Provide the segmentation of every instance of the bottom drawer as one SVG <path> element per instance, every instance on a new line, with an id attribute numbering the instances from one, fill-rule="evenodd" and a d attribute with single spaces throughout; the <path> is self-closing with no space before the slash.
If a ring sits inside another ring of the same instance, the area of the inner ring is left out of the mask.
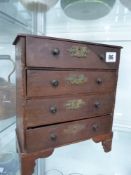
<path id="1" fill-rule="evenodd" d="M 105 116 L 99 117 L 94 118 L 81 120 L 77 121 L 69 122 L 58 124 L 51 125 L 40 127 L 29 129 L 26 132 L 26 146 L 27 152 L 30 152 L 45 149 L 53 148 L 68 144 L 75 142 L 77 142 L 91 138 L 98 135 L 105 134 L 111 131 L 112 129 L 112 117 L 109 115 Z"/>

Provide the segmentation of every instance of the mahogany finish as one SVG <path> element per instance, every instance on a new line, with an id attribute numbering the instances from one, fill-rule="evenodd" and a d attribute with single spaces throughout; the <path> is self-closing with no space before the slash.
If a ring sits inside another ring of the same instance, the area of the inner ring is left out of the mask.
<path id="1" fill-rule="evenodd" d="M 26 131 L 26 135 L 27 151 L 29 152 L 36 151 L 44 149 L 53 148 L 63 145 L 83 140 L 91 138 L 98 135 L 107 133 L 111 132 L 112 118 L 110 115 L 108 116 L 103 116 L 99 118 L 98 117 L 87 119 L 76 121 L 69 122 L 52 125 L 51 126 L 49 125 L 44 127 L 32 128 L 34 129 L 29 129 Z M 44 136 L 43 138 L 43 133 L 45 133 Z M 36 142 L 36 137 L 37 139 L 37 145 Z"/>
<path id="2" fill-rule="evenodd" d="M 83 96 L 81 95 L 77 95 L 70 97 L 51 98 L 41 99 L 35 99 L 27 100 L 25 110 L 25 118 L 27 127 L 31 127 L 35 126 L 52 124 L 57 123 L 69 121 L 82 119 L 86 118 L 90 118 L 96 116 L 104 115 L 108 114 L 113 113 L 114 103 L 114 93 L 108 93 L 110 94 L 94 95 Z M 75 100 L 81 100 L 83 101 L 83 105 L 79 108 L 74 110 L 73 109 L 69 109 L 67 105 L 72 99 Z M 52 111 L 51 110 L 52 108 L 56 110 Z"/>
<path id="3" fill-rule="evenodd" d="M 114 91 L 116 86 L 116 72 L 114 71 L 110 72 L 104 71 L 60 71 L 32 70 L 27 70 L 27 96 L 29 97 L 33 97 L 50 96 L 57 95 L 85 93 L 85 94 L 93 92 L 94 93 L 101 93 L 109 91 Z M 58 83 L 58 85 L 54 86 L 52 80 L 56 80 Z M 81 77 L 83 78 L 83 82 L 82 83 Z M 97 81 L 101 80 L 101 82 Z"/>
<path id="4" fill-rule="evenodd" d="M 26 59 L 27 66 L 34 67 L 48 67 L 67 68 L 94 68 L 99 69 L 97 68 L 106 69 L 115 69 L 117 68 L 119 63 L 119 59 L 113 64 L 108 64 L 110 65 L 105 64 L 105 62 L 103 58 L 105 56 L 105 52 L 106 52 L 108 48 L 108 52 L 117 52 L 118 48 L 111 47 L 105 46 L 95 45 L 94 49 L 94 45 L 91 44 L 78 42 L 68 41 L 63 40 L 63 41 L 58 40 L 51 38 L 50 40 L 47 38 L 41 38 L 35 37 L 33 38 L 27 35 L 26 40 L 26 53 L 27 61 Z M 87 56 L 84 58 L 78 58 L 72 57 L 69 51 L 72 47 L 77 45 L 79 47 L 87 47 Z M 54 49 L 58 49 L 59 50 L 58 54 L 53 54 Z"/>
<path id="5" fill-rule="evenodd" d="M 16 87 L 16 93 L 17 101 L 16 105 L 17 123 L 16 133 L 18 142 L 17 147 L 20 156 L 21 166 L 21 175 L 32 175 L 34 170 L 35 162 L 37 158 L 47 157 L 53 153 L 54 148 L 61 146 L 86 140 L 92 138 L 96 143 L 101 141 L 105 152 L 109 152 L 111 149 L 113 135 L 112 130 L 113 115 L 115 102 L 115 98 L 121 47 L 95 43 L 77 41 L 31 35 L 19 35 L 14 42 L 16 46 L 16 68 L 17 72 Z"/>

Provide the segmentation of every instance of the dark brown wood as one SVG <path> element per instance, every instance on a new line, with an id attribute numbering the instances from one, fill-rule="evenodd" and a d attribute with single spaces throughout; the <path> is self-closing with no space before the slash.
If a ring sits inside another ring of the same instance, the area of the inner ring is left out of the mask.
<path id="1" fill-rule="evenodd" d="M 26 153 L 22 153 L 22 151 L 20 149 L 18 142 L 17 143 L 17 147 L 16 147 L 19 154 L 20 162 L 21 162 L 20 167 L 20 171 L 22 175 L 33 175 L 31 174 L 35 171 L 34 170 L 36 164 L 36 160 L 39 158 L 45 158 L 49 156 L 53 153 L 54 150 L 53 149 L 49 149 L 41 151 L 34 152 L 30 154 L 31 153 L 24 152 Z"/>
<path id="2" fill-rule="evenodd" d="M 41 35 L 43 36 L 37 35 L 33 35 L 35 34 L 31 35 L 33 34 L 18 34 L 13 43 L 15 45 L 16 45 L 19 39 L 20 38 L 25 37 L 23 38 L 30 37 L 42 39 L 46 39 L 57 40 L 63 42 L 61 41 L 66 41 L 75 43 L 88 44 L 95 46 L 99 46 L 115 48 L 121 49 L 122 47 L 123 46 L 113 45 L 106 44 L 100 43 L 96 43 L 92 42 L 84 41 L 73 40 L 65 38 L 58 38 L 49 36 L 45 36 Z"/>
<path id="3" fill-rule="evenodd" d="M 17 153 L 19 154 L 20 164 L 20 171 L 21 175 L 31 175 L 33 174 L 36 163 L 36 160 L 39 158 L 45 158 L 49 156 L 53 153 L 54 149 L 48 149 L 44 150 L 31 153 L 23 152 L 22 151 L 20 147 L 19 140 L 17 139 L 18 137 L 16 139 L 16 145 Z"/>
<path id="4" fill-rule="evenodd" d="M 20 157 L 21 167 L 20 166 L 21 174 L 24 175 L 31 175 L 33 174 L 36 163 L 36 160 L 39 158 L 45 158 L 49 156 L 53 153 L 53 151 L 51 148 L 50 150 L 38 151 L 40 152 L 29 154 L 31 153 L 20 153 Z"/>
<path id="5" fill-rule="evenodd" d="M 109 132 L 111 133 L 100 135 L 98 136 L 93 138 L 93 141 L 97 143 L 100 142 L 102 142 L 102 145 L 105 152 L 107 152 L 111 151 L 112 145 L 113 132 Z"/>
<path id="6" fill-rule="evenodd" d="M 93 95 L 87 96 L 77 95 L 69 97 L 50 98 L 42 99 L 35 99 L 27 100 L 26 108 L 25 113 L 26 124 L 27 126 L 28 127 L 51 124 L 55 123 L 59 123 L 69 121 L 86 118 L 89 118 L 106 114 L 110 114 L 113 113 L 114 103 L 115 98 L 114 97 L 114 93 L 108 93 L 110 94 Z M 54 112 L 51 111 L 51 107 L 52 109 L 56 108 Z M 73 106 L 72 102 L 73 103 L 77 105 L 78 106 Z M 67 105 L 71 105 L 72 108 L 71 108 Z M 97 105 L 98 102 L 98 107 Z"/>
<path id="7" fill-rule="evenodd" d="M 27 96 L 30 97 L 37 97 L 59 95 L 82 93 L 88 94 L 89 93 L 101 93 L 105 92 L 114 91 L 116 86 L 116 82 L 117 76 L 115 71 L 110 72 L 102 71 L 54 71 L 32 70 L 28 70 L 27 73 Z M 52 85 L 53 80 L 57 81 L 58 85 L 56 86 Z M 100 81 L 101 79 L 101 82 L 97 82 Z"/>
<path id="8" fill-rule="evenodd" d="M 16 123 L 17 127 L 16 128 L 17 136 L 19 139 L 19 145 L 22 151 L 25 151 L 25 144 L 24 133 L 25 129 L 24 118 L 24 108 L 26 92 L 26 86 L 25 69 L 25 38 L 23 37 L 21 37 L 16 46 L 16 52 L 15 50 L 16 56 L 16 88 L 16 117 Z"/>
<path id="9" fill-rule="evenodd" d="M 115 69 L 118 67 L 119 61 L 119 49 L 117 48 L 105 47 L 94 45 L 77 43 L 69 42 L 63 40 L 63 42 L 62 42 L 58 40 L 52 40 L 48 38 L 43 39 L 39 38 L 29 37 L 30 36 L 26 37 L 26 55 L 27 59 L 26 62 L 27 66 L 36 67 L 48 67 L 67 68 L 94 68 L 99 69 L 97 68 L 106 69 Z M 80 57 L 72 56 L 69 51 L 69 50 L 74 47 L 82 47 L 87 48 L 88 52 L 86 57 L 82 58 Z M 107 52 L 117 52 L 117 61 L 113 63 L 107 63 L 103 60 L 101 59 L 101 55 L 103 55 L 105 60 L 106 51 Z M 52 55 L 53 50 L 57 48 L 58 50 L 59 48 L 59 54 L 54 55 L 53 53 Z"/>
<path id="10" fill-rule="evenodd" d="M 80 141 L 85 140 L 98 135 L 111 132 L 112 124 L 112 118 L 109 114 L 109 116 L 106 116 L 93 118 L 81 120 L 59 124 L 51 125 L 43 127 L 33 128 L 34 129 L 29 129 L 26 131 L 26 135 L 27 151 L 30 152 L 49 148 L 53 148 L 71 143 Z M 97 128 L 95 129 L 94 130 L 94 125 L 97 125 Z M 55 138 L 56 139 L 52 139 L 52 134 Z M 44 132 L 44 136 L 43 138 L 43 134 Z M 37 142 L 36 140 L 37 138 Z"/>
<path id="11" fill-rule="evenodd" d="M 14 43 L 16 46 L 16 64 L 17 69 L 16 80 L 16 96 L 17 102 L 16 108 L 17 124 L 16 131 L 18 142 L 18 146 L 17 146 L 20 158 L 21 166 L 21 175 L 32 175 L 34 168 L 36 159 L 43 157 L 47 157 L 52 154 L 54 149 L 57 147 L 86 140 L 91 138 L 96 142 L 101 142 L 106 153 L 111 150 L 112 136 L 112 127 L 115 98 L 116 89 L 121 47 L 95 43 L 84 42 L 48 37 L 43 37 L 31 35 L 19 35 L 16 39 Z M 114 62 L 110 62 L 106 61 L 106 56 L 108 52 L 112 52 L 109 59 L 112 59 L 112 54 L 116 54 L 116 61 L 114 58 Z"/>

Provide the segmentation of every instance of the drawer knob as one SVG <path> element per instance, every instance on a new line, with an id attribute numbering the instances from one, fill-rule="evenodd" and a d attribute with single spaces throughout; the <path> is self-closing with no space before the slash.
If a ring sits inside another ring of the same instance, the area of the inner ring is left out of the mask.
<path id="1" fill-rule="evenodd" d="M 97 78 L 96 82 L 98 83 L 96 84 L 100 84 L 99 85 L 103 83 L 101 82 L 103 82 L 101 78 Z"/>
<path id="2" fill-rule="evenodd" d="M 50 112 L 54 114 L 55 112 L 56 114 L 57 110 L 56 106 L 51 106 L 50 108 Z"/>
<path id="3" fill-rule="evenodd" d="M 99 108 L 100 106 L 100 102 L 98 100 L 97 102 L 95 102 L 94 106 L 96 107 L 94 108 Z"/>
<path id="4" fill-rule="evenodd" d="M 57 80 L 52 80 L 51 83 L 52 86 L 55 87 L 59 86 L 59 81 Z"/>
<path id="5" fill-rule="evenodd" d="M 53 133 L 53 134 L 50 135 L 50 139 L 53 141 L 56 141 L 57 137 L 57 135 Z"/>
<path id="6" fill-rule="evenodd" d="M 98 129 L 98 125 L 97 124 L 93 124 L 92 127 L 92 129 L 95 133 Z"/>
<path id="7" fill-rule="evenodd" d="M 60 50 L 58 48 L 54 48 L 52 51 L 52 54 L 55 55 L 59 55 L 60 54 Z"/>
<path id="8" fill-rule="evenodd" d="M 57 80 L 52 80 L 51 83 L 53 87 L 58 87 L 59 83 L 59 81 Z"/>

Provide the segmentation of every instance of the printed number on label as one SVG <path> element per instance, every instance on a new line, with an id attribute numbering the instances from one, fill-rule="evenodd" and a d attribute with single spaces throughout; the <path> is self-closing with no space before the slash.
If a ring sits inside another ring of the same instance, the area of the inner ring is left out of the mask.
<path id="1" fill-rule="evenodd" d="M 116 62 L 116 52 L 106 52 L 106 62 L 111 62 L 109 63 Z"/>

